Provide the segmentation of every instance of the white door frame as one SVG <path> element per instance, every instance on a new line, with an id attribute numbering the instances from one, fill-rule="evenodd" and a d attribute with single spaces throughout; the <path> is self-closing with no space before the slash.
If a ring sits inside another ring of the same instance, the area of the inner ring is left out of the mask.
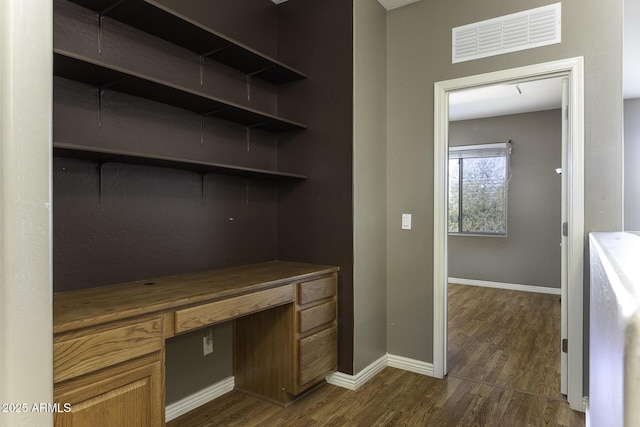
<path id="1" fill-rule="evenodd" d="M 434 83 L 434 275 L 434 295 L 433 368 L 434 376 L 442 378 L 447 372 L 447 287 L 448 273 L 447 224 L 449 93 L 481 86 L 507 83 L 516 80 L 531 80 L 556 76 L 566 76 L 569 80 L 569 106 L 570 134 L 568 148 L 568 170 L 562 172 L 567 174 L 568 186 L 568 218 L 567 287 L 566 291 L 568 311 L 568 401 L 572 409 L 584 412 L 583 385 L 583 281 L 584 227 L 584 61 L 582 57 L 572 58 L 439 82 Z"/>

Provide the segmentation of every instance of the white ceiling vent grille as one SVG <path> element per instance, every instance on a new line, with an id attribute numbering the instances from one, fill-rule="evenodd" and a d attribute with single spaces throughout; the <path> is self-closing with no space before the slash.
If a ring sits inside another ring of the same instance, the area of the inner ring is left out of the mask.
<path id="1" fill-rule="evenodd" d="M 561 42 L 561 2 L 550 5 L 454 28 L 452 32 L 452 62 L 456 63 L 491 56 L 553 44 Z"/>

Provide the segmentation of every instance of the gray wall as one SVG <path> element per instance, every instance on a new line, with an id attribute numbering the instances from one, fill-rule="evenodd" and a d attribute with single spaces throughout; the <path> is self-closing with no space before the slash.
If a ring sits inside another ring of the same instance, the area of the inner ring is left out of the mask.
<path id="1" fill-rule="evenodd" d="M 386 353 L 386 232 L 386 72 L 386 11 L 377 1 L 365 0 L 354 0 L 354 9 L 354 120 L 353 142 L 354 148 L 354 295 L 354 371 L 358 372 Z"/>
<path id="2" fill-rule="evenodd" d="M 624 101 L 624 210 L 624 229 L 630 231 L 640 231 L 640 99 L 630 99 Z"/>
<path id="3" fill-rule="evenodd" d="M 388 353 L 428 362 L 433 361 L 433 149 L 433 82 L 570 57 L 585 56 L 585 117 L 586 165 L 585 230 L 620 230 L 622 226 L 622 110 L 621 52 L 622 28 L 621 0 L 603 2 L 599 0 L 562 1 L 563 32 L 561 44 L 544 47 L 456 64 L 451 63 L 451 28 L 473 22 L 552 3 L 548 1 L 515 2 L 462 0 L 454 3 L 421 1 L 388 12 L 387 31 L 388 84 L 387 101 L 388 120 L 387 129 L 388 283 Z M 414 229 L 409 232 L 399 229 L 402 212 L 413 213 Z"/>
<path id="4" fill-rule="evenodd" d="M 477 144 L 511 140 L 513 149 L 510 160 L 512 174 L 508 191 L 508 235 L 504 237 L 463 236 L 449 235 L 448 241 L 449 257 L 449 277 L 517 284 L 560 288 L 561 270 L 560 230 L 561 216 L 561 178 L 554 169 L 561 166 L 561 147 L 562 125 L 560 109 L 538 112 L 482 119 L 451 122 L 449 126 L 449 146 Z"/>

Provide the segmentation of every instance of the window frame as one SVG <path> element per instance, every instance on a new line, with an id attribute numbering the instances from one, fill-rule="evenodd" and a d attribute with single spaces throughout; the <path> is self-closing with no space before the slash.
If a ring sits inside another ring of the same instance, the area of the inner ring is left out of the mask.
<path id="1" fill-rule="evenodd" d="M 512 149 L 511 140 L 504 142 L 499 142 L 469 145 L 450 146 L 448 152 L 448 160 L 447 165 L 450 169 L 450 161 L 454 159 L 458 159 L 458 201 L 457 205 L 458 211 L 458 222 L 457 231 L 450 231 L 448 219 L 447 231 L 449 235 L 454 236 L 502 237 L 508 237 L 508 203 L 509 183 L 511 178 L 510 157 Z M 464 159 L 485 158 L 498 158 L 502 156 L 505 160 L 504 185 L 504 213 L 502 216 L 504 223 L 504 232 L 463 231 L 463 214 L 464 210 L 463 197 Z M 449 183 L 450 171 L 448 173 L 447 190 L 449 194 L 448 199 L 448 206 L 450 206 L 451 181 Z M 450 156 L 452 152 L 457 153 L 455 157 Z M 449 213 L 449 208 L 447 211 L 447 218 Z"/>

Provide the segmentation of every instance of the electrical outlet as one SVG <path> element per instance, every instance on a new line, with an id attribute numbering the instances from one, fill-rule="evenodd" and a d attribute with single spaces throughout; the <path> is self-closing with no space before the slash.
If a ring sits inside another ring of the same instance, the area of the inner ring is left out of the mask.
<path id="1" fill-rule="evenodd" d="M 212 353 L 214 348 L 213 331 L 210 327 L 209 329 L 205 330 L 203 338 L 203 355 L 207 355 Z"/>

